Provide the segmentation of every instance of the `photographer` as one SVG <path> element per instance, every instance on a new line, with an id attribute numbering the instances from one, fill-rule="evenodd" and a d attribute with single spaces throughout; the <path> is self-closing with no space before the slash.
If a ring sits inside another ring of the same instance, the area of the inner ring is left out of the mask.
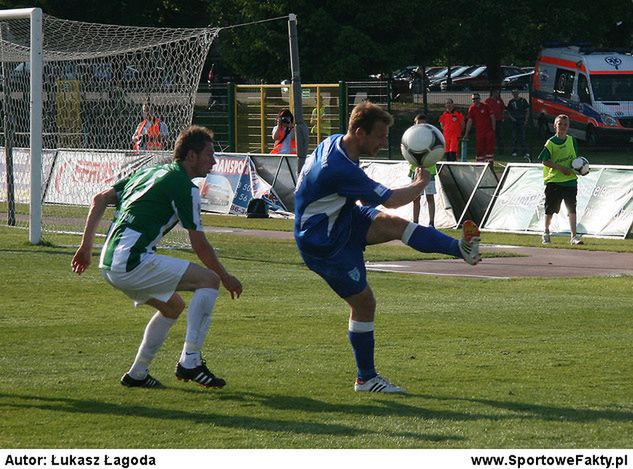
<path id="1" fill-rule="evenodd" d="M 272 133 L 272 137 L 275 142 L 271 154 L 297 154 L 296 147 L 296 138 L 294 117 L 289 109 L 282 109 L 279 113 L 276 120 L 276 124 L 273 129 Z"/>

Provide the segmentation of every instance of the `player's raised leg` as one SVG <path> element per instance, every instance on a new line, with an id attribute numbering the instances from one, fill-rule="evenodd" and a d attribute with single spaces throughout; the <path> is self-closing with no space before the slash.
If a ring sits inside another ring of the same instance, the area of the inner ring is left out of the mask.
<path id="1" fill-rule="evenodd" d="M 481 259 L 479 252 L 480 235 L 476 224 L 469 220 L 464 222 L 462 239 L 458 240 L 439 231 L 434 228 L 415 224 L 399 217 L 381 212 L 374 220 L 367 233 L 367 244 L 377 244 L 399 239 L 405 244 L 421 252 L 446 254 L 461 258 L 471 265 L 477 264 Z"/>

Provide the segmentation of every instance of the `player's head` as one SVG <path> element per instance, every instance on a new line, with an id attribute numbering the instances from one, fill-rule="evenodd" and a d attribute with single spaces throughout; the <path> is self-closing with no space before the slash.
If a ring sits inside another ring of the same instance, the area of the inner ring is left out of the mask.
<path id="1" fill-rule="evenodd" d="M 557 132 L 558 133 L 566 133 L 569 127 L 570 123 L 569 116 L 564 114 L 559 114 L 554 120 L 554 128 Z"/>
<path id="2" fill-rule="evenodd" d="M 445 108 L 447 111 L 452 112 L 454 108 L 454 103 L 452 99 L 451 98 L 447 98 L 445 102 Z"/>
<path id="3" fill-rule="evenodd" d="M 414 123 L 416 124 L 420 124 L 427 123 L 427 118 L 425 114 L 421 113 L 418 113 L 414 118 Z"/>
<path id="4" fill-rule="evenodd" d="M 289 109 L 282 109 L 278 114 L 277 119 L 279 123 L 290 124 L 294 123 L 294 117 L 292 113 Z"/>
<path id="5" fill-rule="evenodd" d="M 152 105 L 148 102 L 143 104 L 142 109 L 142 113 L 144 117 L 144 118 L 149 119 L 153 118 L 155 115 L 155 111 Z"/>
<path id="6" fill-rule="evenodd" d="M 471 96 L 471 100 L 472 100 L 474 104 L 479 104 L 480 100 L 480 94 L 478 93 L 473 93 Z"/>
<path id="7" fill-rule="evenodd" d="M 193 151 L 199 153 L 203 151 L 207 145 L 209 143 L 213 144 L 213 139 L 214 135 L 212 131 L 204 127 L 193 125 L 182 130 L 178 136 L 175 145 L 173 157 L 174 161 L 180 162 L 185 160 L 189 151 Z"/>
<path id="8" fill-rule="evenodd" d="M 389 127 L 393 124 L 393 117 L 381 107 L 374 104 L 369 101 L 365 101 L 356 105 L 352 111 L 349 121 L 348 128 L 348 132 L 354 133 L 358 129 L 362 129 L 367 133 L 371 133 L 376 123 L 380 122 Z"/>
<path id="9" fill-rule="evenodd" d="M 178 136 L 175 145 L 173 157 L 174 161 L 181 163 L 191 177 L 204 177 L 212 168 L 215 163 L 213 144 L 213 132 L 204 127 L 193 125 L 182 130 Z"/>
<path id="10" fill-rule="evenodd" d="M 379 151 L 387 146 L 387 140 L 389 128 L 393 123 L 393 117 L 387 112 L 380 107 L 368 101 L 357 104 L 352 111 L 349 121 L 348 128 L 348 135 L 355 140 L 357 146 L 361 153 L 371 157 L 375 157 Z"/>

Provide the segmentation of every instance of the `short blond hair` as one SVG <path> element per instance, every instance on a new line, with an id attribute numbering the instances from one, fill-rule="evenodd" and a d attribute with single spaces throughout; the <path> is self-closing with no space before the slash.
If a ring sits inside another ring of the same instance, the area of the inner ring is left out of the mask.
<path id="1" fill-rule="evenodd" d="M 376 122 L 383 122 L 389 127 L 393 125 L 393 117 L 386 111 L 379 106 L 368 101 L 366 101 L 356 105 L 352 111 L 348 125 L 348 132 L 353 132 L 359 128 L 362 128 L 367 134 L 371 133 Z"/>

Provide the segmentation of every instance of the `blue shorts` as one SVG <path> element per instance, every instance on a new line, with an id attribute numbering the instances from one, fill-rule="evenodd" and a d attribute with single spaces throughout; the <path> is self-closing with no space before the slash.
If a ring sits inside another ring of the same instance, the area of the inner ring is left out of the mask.
<path id="1" fill-rule="evenodd" d="M 343 248 L 332 257 L 323 259 L 311 256 L 299 251 L 307 267 L 322 277 L 328 284 L 342 299 L 362 292 L 367 286 L 365 263 L 363 254 L 367 244 L 366 236 L 370 226 L 380 211 L 372 207 L 364 206 L 360 207 L 356 206 L 353 210 L 350 238 Z"/>

